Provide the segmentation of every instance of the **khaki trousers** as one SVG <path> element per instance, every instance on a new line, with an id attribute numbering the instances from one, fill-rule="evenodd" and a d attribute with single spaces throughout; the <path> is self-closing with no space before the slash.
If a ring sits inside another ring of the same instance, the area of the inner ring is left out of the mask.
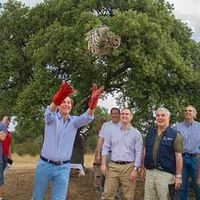
<path id="1" fill-rule="evenodd" d="M 166 172 L 161 171 L 156 169 L 151 169 L 153 170 L 146 170 L 145 187 L 145 191 L 144 200 L 170 200 L 168 185 L 174 183 L 174 175 L 171 174 Z"/>
<path id="2" fill-rule="evenodd" d="M 122 199 L 125 200 L 133 200 L 134 198 L 135 181 L 131 180 L 130 178 L 131 172 L 133 169 L 133 163 L 125 164 L 116 164 L 111 161 L 108 165 L 108 173 L 107 171 L 105 183 L 104 192 L 102 196 L 102 200 L 113 200 L 115 199 L 115 195 L 120 185 L 122 190 Z"/>

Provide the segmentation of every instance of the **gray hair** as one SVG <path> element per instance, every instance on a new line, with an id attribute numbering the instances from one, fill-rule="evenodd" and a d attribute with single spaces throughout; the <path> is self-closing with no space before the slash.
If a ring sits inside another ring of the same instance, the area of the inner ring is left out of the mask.
<path id="1" fill-rule="evenodd" d="M 171 114 L 169 110 L 163 107 L 159 107 L 155 112 L 156 116 L 158 112 L 165 112 L 169 118 Z"/>

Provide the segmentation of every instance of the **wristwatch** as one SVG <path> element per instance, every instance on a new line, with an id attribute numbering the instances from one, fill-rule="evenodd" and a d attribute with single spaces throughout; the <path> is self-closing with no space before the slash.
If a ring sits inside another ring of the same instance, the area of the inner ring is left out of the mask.
<path id="1" fill-rule="evenodd" d="M 177 176 L 176 174 L 176 178 L 181 179 L 182 179 L 182 175 L 180 174 L 178 174 Z"/>

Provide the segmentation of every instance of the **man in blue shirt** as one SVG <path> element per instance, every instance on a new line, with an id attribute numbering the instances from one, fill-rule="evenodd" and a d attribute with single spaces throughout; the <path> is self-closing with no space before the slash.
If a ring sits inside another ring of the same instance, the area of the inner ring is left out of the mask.
<path id="1" fill-rule="evenodd" d="M 70 160 L 74 143 L 75 137 L 78 129 L 86 125 L 92 121 L 94 112 L 99 98 L 104 89 L 103 86 L 98 89 L 93 84 L 92 94 L 88 105 L 89 109 L 84 113 L 80 116 L 72 116 L 69 114 L 72 108 L 73 104 L 72 100 L 69 96 L 74 92 L 70 85 L 63 81 L 59 91 L 54 95 L 53 100 L 49 107 L 47 107 L 45 114 L 45 121 L 44 140 L 39 162 L 38 163 L 35 174 L 35 179 L 32 200 L 43 200 L 45 192 L 49 182 L 52 181 L 52 200 L 66 200 L 70 169 Z"/>
<path id="2" fill-rule="evenodd" d="M 197 184 L 198 163 L 198 155 L 200 152 L 200 123 L 196 121 L 195 120 L 197 112 L 196 111 L 195 107 L 191 105 L 188 105 L 184 110 L 184 121 L 176 125 L 175 128 L 179 131 L 183 138 L 183 165 L 182 180 L 183 182 L 181 188 L 180 196 L 181 200 L 187 200 L 188 198 L 189 179 L 191 176 L 192 180 L 192 185 L 194 189 L 196 199 L 199 200 L 200 198 L 200 189 Z"/>
<path id="3" fill-rule="evenodd" d="M 200 159 L 199 157 L 198 166 L 198 174 L 197 183 L 200 189 Z"/>
<path id="4" fill-rule="evenodd" d="M 99 132 L 99 136 L 96 151 L 97 149 L 97 154 L 96 159 L 97 157 L 97 162 L 101 163 L 101 159 L 102 155 L 101 156 L 102 148 L 103 144 L 106 137 L 110 138 L 111 133 L 115 131 L 116 127 L 120 126 L 120 111 L 118 108 L 114 107 L 110 110 L 110 114 L 111 120 L 109 121 L 104 123 L 101 128 Z M 105 177 L 102 173 L 101 177 L 101 181 L 100 194 L 101 196 L 104 190 Z M 122 199 L 120 198 L 121 194 L 121 189 L 118 189 L 117 194 L 116 192 L 115 200 Z M 110 162 L 111 150 L 107 156 L 107 164 Z"/>
<path id="5" fill-rule="evenodd" d="M 0 200 L 3 200 L 4 192 L 4 183 L 3 168 L 3 162 L 2 158 L 3 156 L 2 145 L 2 141 L 4 141 L 6 137 L 7 131 L 7 126 L 1 122 L 0 123 Z"/>

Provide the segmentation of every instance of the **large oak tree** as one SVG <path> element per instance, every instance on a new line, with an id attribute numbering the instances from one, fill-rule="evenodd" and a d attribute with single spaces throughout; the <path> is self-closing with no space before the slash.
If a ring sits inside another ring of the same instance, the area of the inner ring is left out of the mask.
<path id="1" fill-rule="evenodd" d="M 10 0 L 5 6 L 0 16 L 0 93 L 0 114 L 9 113 L 15 116 L 18 123 L 16 130 L 22 142 L 28 138 L 37 138 L 41 133 L 43 126 L 43 113 L 46 105 L 50 103 L 52 96 L 57 89 L 62 79 L 69 81 L 77 90 L 76 97 L 77 104 L 75 112 L 81 112 L 81 108 L 85 98 L 87 98 L 91 84 L 95 81 L 98 85 L 105 84 L 106 94 L 119 92 L 118 101 L 119 106 L 127 105 L 133 108 L 135 112 L 135 125 L 140 128 L 149 126 L 153 121 L 152 110 L 162 105 L 166 106 L 173 114 L 173 121 L 180 118 L 181 108 L 188 103 L 194 104 L 200 112 L 200 104 L 198 100 L 200 93 L 200 44 L 191 39 L 192 33 L 190 28 L 173 15 L 173 6 L 163 0 L 87 0 L 46 0 L 42 3 L 32 8 L 26 7 L 19 2 Z M 110 54 L 99 57 L 91 55 L 87 50 L 87 44 L 85 40 L 86 34 L 90 29 L 106 24 L 112 31 L 121 36 L 121 46 Z"/>

